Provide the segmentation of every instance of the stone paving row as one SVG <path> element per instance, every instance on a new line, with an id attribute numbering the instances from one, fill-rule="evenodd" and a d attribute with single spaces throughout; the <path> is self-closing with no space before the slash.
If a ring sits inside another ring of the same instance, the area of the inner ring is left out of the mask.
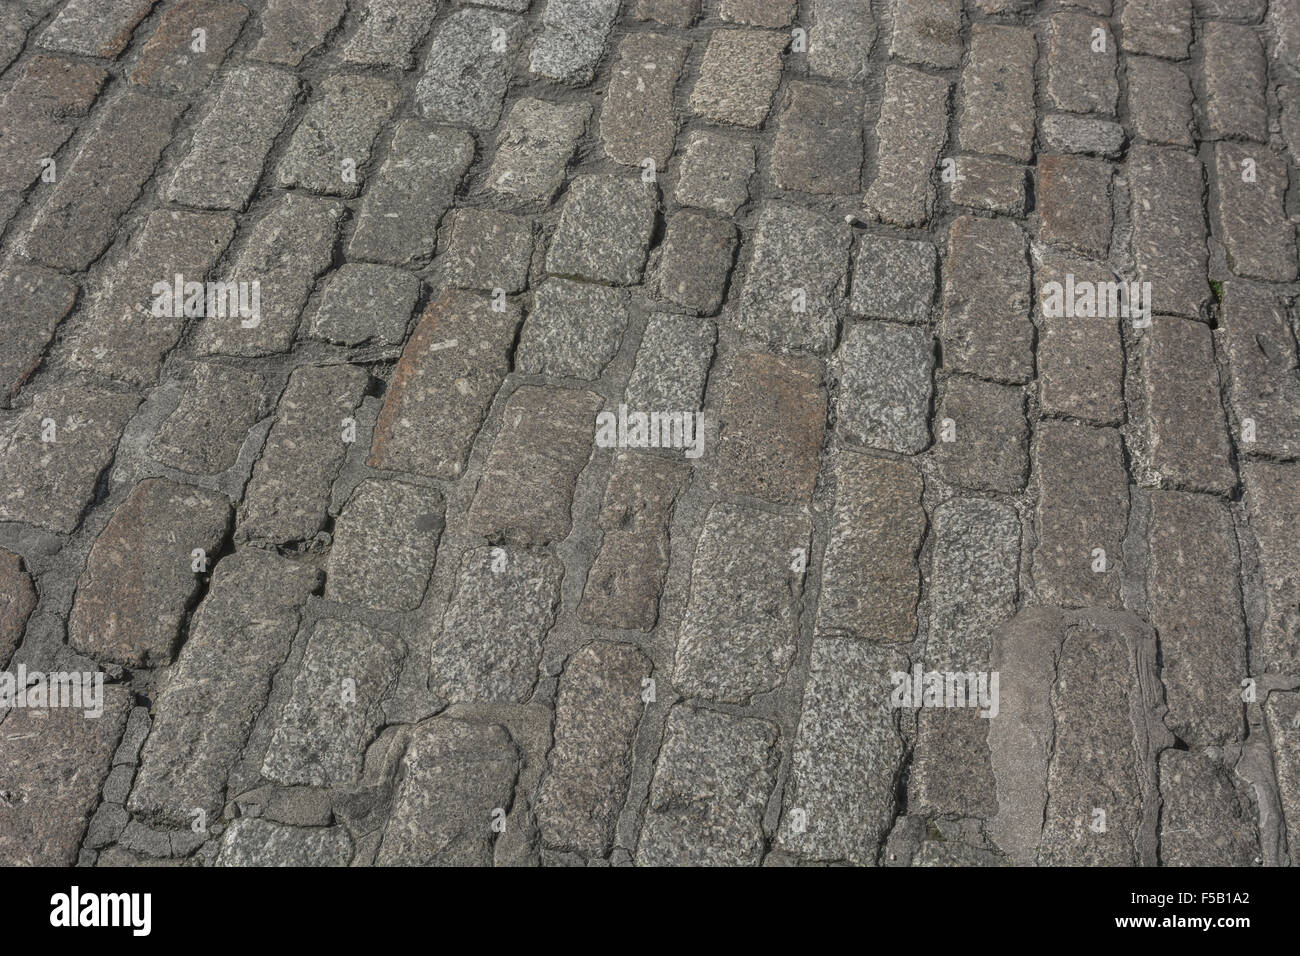
<path id="1" fill-rule="evenodd" d="M 1274 0 L 14 0 L 0 12 L 0 864 L 74 865 L 1300 865 L 1300 316 L 1300 1 Z"/>

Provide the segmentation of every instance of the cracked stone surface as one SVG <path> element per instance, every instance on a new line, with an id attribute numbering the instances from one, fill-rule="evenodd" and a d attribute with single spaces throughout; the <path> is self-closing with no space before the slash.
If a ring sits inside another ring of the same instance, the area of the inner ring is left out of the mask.
<path id="1" fill-rule="evenodd" d="M 1300 2 L 1282 0 L 25 0 L 0 4 L 0 865 L 201 866 L 575 865 L 1300 866 L 1300 190 Z M 103 678 L 102 707 L 71 697 L 70 674 Z"/>

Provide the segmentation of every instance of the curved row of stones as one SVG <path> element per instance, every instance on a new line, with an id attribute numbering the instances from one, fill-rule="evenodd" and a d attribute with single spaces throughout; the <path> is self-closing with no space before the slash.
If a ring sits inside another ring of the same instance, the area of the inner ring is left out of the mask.
<path id="1" fill-rule="evenodd" d="M 19 706 L 0 714 L 0 861 L 7 863 L 606 864 L 1288 864 L 1300 849 L 1300 395 L 1295 340 L 1297 159 L 1300 155 L 1300 2 L 1292 0 L 363 0 L 19 0 L 0 11 L 0 290 L 0 662 L 11 672 L 105 671 L 103 715 Z M 696 450 L 602 447 L 593 422 L 619 410 L 702 413 Z M 999 712 L 894 704 L 896 677 L 914 670 L 1000 677 Z M 1044 286 L 1149 281 L 1146 318 L 1049 315 Z M 204 315 L 184 281 L 259 282 L 260 315 Z"/>

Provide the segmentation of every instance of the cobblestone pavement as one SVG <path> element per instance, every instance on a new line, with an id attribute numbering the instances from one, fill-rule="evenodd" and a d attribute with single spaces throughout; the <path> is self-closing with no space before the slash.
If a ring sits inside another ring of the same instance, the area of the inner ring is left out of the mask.
<path id="1" fill-rule="evenodd" d="M 0 693 L 0 862 L 11 864 L 1294 864 L 1300 861 L 1300 390 L 1296 343 L 1300 144 L 1300 0 L 28 0 L 0 5 Z"/>

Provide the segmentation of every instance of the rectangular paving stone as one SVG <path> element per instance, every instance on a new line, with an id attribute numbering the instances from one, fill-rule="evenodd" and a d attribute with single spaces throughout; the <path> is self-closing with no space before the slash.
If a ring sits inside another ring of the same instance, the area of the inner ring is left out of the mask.
<path id="1" fill-rule="evenodd" d="M 749 264 L 739 301 L 731 315 L 731 321 L 747 334 L 774 347 L 824 353 L 830 350 L 837 330 L 836 308 L 842 303 L 845 292 L 851 232 L 847 225 L 817 212 L 783 202 L 767 202 L 760 208 L 749 251 Z"/>
<path id="2" fill-rule="evenodd" d="M 414 729 L 399 771 L 401 779 L 375 862 L 381 866 L 489 866 L 493 865 L 494 813 L 510 808 L 519 769 L 519 751 L 503 726 L 437 718 L 423 722 Z"/>
<path id="3" fill-rule="evenodd" d="M 809 500 L 814 489 L 826 416 L 826 396 L 820 385 L 821 368 L 815 360 L 778 357 L 761 352 L 747 352 L 736 358 L 724 381 L 724 397 L 719 415 L 721 440 L 718 452 L 715 483 L 726 493 L 751 496 L 775 503 L 794 503 Z"/>
<path id="4" fill-rule="evenodd" d="M 779 118 L 772 150 L 771 176 L 778 187 L 816 194 L 850 194 L 858 191 L 863 158 L 861 130 L 862 98 L 856 91 L 843 90 L 795 80 L 789 86 Z"/>
<path id="5" fill-rule="evenodd" d="M 294 67 L 298 66 L 304 58 L 318 49 L 338 24 L 346 12 L 346 0 L 269 0 L 261 17 L 261 38 L 249 55 L 252 59 Z"/>
<path id="6" fill-rule="evenodd" d="M 844 80 L 858 78 L 866 73 L 869 54 L 876 37 L 877 28 L 868 2 L 861 0 L 814 0 L 812 8 L 813 24 L 809 31 L 808 48 L 808 64 L 810 72 Z"/>
<path id="7" fill-rule="evenodd" d="M 60 172 L 59 179 L 20 245 L 23 254 L 66 272 L 84 270 L 109 245 L 117 226 L 117 221 L 138 196 L 170 138 L 174 123 L 182 110 L 180 104 L 129 88 L 104 109 L 67 169 Z"/>
<path id="8" fill-rule="evenodd" d="M 127 809 L 153 822 L 188 827 L 194 810 L 203 810 L 208 826 L 217 820 L 223 807 L 228 774 L 241 753 L 253 724 L 268 700 L 272 677 L 287 656 L 306 599 L 320 584 L 319 570 L 252 547 L 223 558 L 216 566 L 210 591 L 194 615 L 189 637 L 156 702 L 154 717 Z"/>
<path id="9" fill-rule="evenodd" d="M 124 251 L 122 260 L 113 270 L 102 273 L 104 277 L 69 323 L 63 346 L 72 364 L 86 371 L 106 374 L 134 385 L 154 385 L 165 357 L 178 344 L 185 326 L 184 302 L 179 313 L 172 295 L 170 314 L 155 314 L 159 296 L 155 294 L 155 284 L 162 282 L 174 290 L 175 276 L 182 275 L 185 282 L 204 280 L 229 244 L 234 232 L 234 220 L 230 215 L 154 210 Z"/>
<path id="10" fill-rule="evenodd" d="M 1113 170 L 1109 163 L 1091 158 L 1069 155 L 1039 155 L 1038 160 L 1037 197 L 1041 218 L 1038 238 L 1098 260 L 1106 259 L 1109 251 L 1112 226 L 1111 201 L 1111 182 Z"/>
<path id="11" fill-rule="evenodd" d="M 1033 159 L 1034 120 L 1034 67 L 1037 57 L 1037 43 L 1032 30 L 1027 28 L 973 23 L 971 28 L 970 53 L 961 81 L 962 117 L 959 134 L 960 145 L 964 150 L 1006 156 L 1024 163 Z"/>
<path id="12" fill-rule="evenodd" d="M 1236 442 L 1239 452 L 1282 458 L 1300 458 L 1300 366 L 1284 303 L 1269 290 L 1246 283 L 1234 281 L 1224 283 L 1219 319 L 1221 342 L 1226 348 L 1230 400 L 1237 419 Z"/>
<path id="13" fill-rule="evenodd" d="M 56 329 L 71 310 L 78 294 L 78 285 L 55 273 L 34 267 L 15 265 L 0 271 L 0 300 L 8 304 L 8 313 L 0 331 L 0 406 L 6 407 L 39 366 Z"/>
<path id="14" fill-rule="evenodd" d="M 587 175 L 576 178 L 570 183 L 557 227 L 547 254 L 546 269 L 553 274 L 577 277 L 613 285 L 632 285 L 639 281 L 644 267 L 655 220 L 655 194 L 641 180 L 611 175 Z"/>
<path id="15" fill-rule="evenodd" d="M 1028 473 L 1028 449 L 1029 427 L 1025 417 L 1025 402 L 1022 390 L 960 375 L 952 375 L 946 379 L 936 418 L 939 424 L 940 438 L 935 447 L 935 460 L 943 479 L 969 489 L 1015 494 L 1024 488 Z"/>
<path id="16" fill-rule="evenodd" d="M 1169 59 L 1182 59 L 1187 57 L 1192 37 L 1192 0 L 1126 0 L 1120 14 L 1124 51 L 1160 56 Z"/>
<path id="17" fill-rule="evenodd" d="M 1300 658 L 1300 558 L 1296 551 L 1294 530 L 1300 517 L 1300 465 L 1248 460 L 1241 465 L 1249 524 L 1259 548 L 1260 567 L 1265 593 L 1265 611 L 1262 632 L 1251 641 L 1251 672 L 1294 673 Z"/>
<path id="18" fill-rule="evenodd" d="M 474 438 L 509 368 L 509 356 L 521 318 L 518 305 L 509 305 L 506 312 L 494 312 L 488 299 L 461 292 L 447 292 L 427 309 L 413 333 L 393 373 L 376 426 L 369 461 L 371 467 L 410 472 L 436 478 L 455 479 L 463 469 Z"/>
<path id="19" fill-rule="evenodd" d="M 690 96 L 690 108 L 697 114 L 714 123 L 756 128 L 763 124 L 771 106 L 772 98 L 779 83 L 782 67 L 782 55 L 788 39 L 785 34 L 751 29 L 719 30 L 711 32 L 698 78 Z"/>
<path id="20" fill-rule="evenodd" d="M 332 482 L 337 477 L 347 451 L 343 438 L 346 419 L 353 419 L 369 379 L 368 373 L 358 366 L 304 366 L 293 372 L 277 409 L 277 416 L 247 487 L 239 518 L 240 537 L 275 544 L 309 540 L 324 527 Z"/>
<path id="21" fill-rule="evenodd" d="M 1041 134 L 1045 150 L 1064 153 L 1084 153 L 1115 159 L 1121 157 L 1127 140 L 1123 127 L 1117 122 L 1092 115 L 1057 113 L 1044 116 L 1041 125 Z"/>
<path id="22" fill-rule="evenodd" d="M 1180 66 L 1160 59 L 1130 55 L 1126 57 L 1128 84 L 1128 107 L 1133 130 L 1137 136 L 1154 143 L 1182 146 L 1190 149 L 1194 145 L 1193 94 L 1188 76 Z"/>
<path id="23" fill-rule="evenodd" d="M 617 351 L 628 320 L 627 296 L 620 290 L 592 284 L 559 279 L 548 279 L 539 286 L 534 298 L 534 305 L 521 333 L 516 353 L 516 366 L 520 372 L 596 380 Z"/>
<path id="24" fill-rule="evenodd" d="M 630 409 L 673 411 L 694 411 L 700 408 L 717 335 L 716 327 L 706 319 L 667 313 L 653 313 L 649 318 L 637 352 L 632 373 L 627 384 L 624 400 Z"/>
<path id="25" fill-rule="evenodd" d="M 512 64 L 522 35 L 523 21 L 518 16 L 475 8 L 456 11 L 440 25 L 425 60 L 425 71 L 416 88 L 415 97 L 421 113 L 429 119 L 485 129 L 495 126 L 500 117 L 503 101 L 512 71 Z"/>
<path id="26" fill-rule="evenodd" d="M 908 454 L 918 453 L 931 443 L 928 423 L 933 365 L 933 338 L 927 330 L 885 322 L 850 323 L 836 356 L 835 370 L 839 380 L 839 391 L 836 406 L 837 430 L 842 437 L 860 445 Z"/>
<path id="27" fill-rule="evenodd" d="M 147 479 L 136 485 L 97 538 L 78 583 L 75 601 L 68 623 L 68 642 L 73 648 L 94 658 L 133 667 L 154 667 L 171 663 L 186 611 L 201 587 L 201 575 L 215 559 L 229 529 L 232 509 L 225 495 L 163 479 Z"/>
<path id="28" fill-rule="evenodd" d="M 46 49 L 92 57 L 116 58 L 128 45 L 135 28 L 148 14 L 157 0 L 71 0 L 40 35 L 39 45 Z"/>
<path id="29" fill-rule="evenodd" d="M 240 817 L 233 821 L 222 835 L 220 849 L 213 865 L 236 867 L 268 867 L 275 866 L 310 867 L 346 867 L 353 854 L 353 844 L 345 828 L 340 826 L 310 827 L 289 826 L 254 817 Z"/>
<path id="30" fill-rule="evenodd" d="M 1139 279 L 1152 283 L 1153 311 L 1199 318 L 1208 297 L 1206 234 L 1201 163 L 1196 156 L 1179 150 L 1135 145 L 1129 152 L 1127 168 L 1132 199 L 1132 248 Z"/>
<path id="31" fill-rule="evenodd" d="M 549 203 L 563 184 L 567 167 L 584 132 L 591 113 L 591 107 L 584 103 L 555 104 L 525 96 L 515 103 L 501 128 L 496 141 L 497 150 L 487 175 L 487 187 L 494 192 L 519 201 Z"/>
<path id="32" fill-rule="evenodd" d="M 361 778 L 366 749 L 387 720 L 381 707 L 397 683 L 405 648 L 400 640 L 383 630 L 348 621 L 322 620 L 315 624 L 282 710 L 278 715 L 261 770 L 265 777 L 287 785 L 319 786 L 356 784 Z"/>
<path id="33" fill-rule="evenodd" d="M 823 578 L 815 631 L 815 639 L 846 638 L 882 643 L 908 642 L 915 638 L 920 581 L 917 559 L 926 522 L 921 506 L 922 478 L 909 463 L 842 452 L 836 468 L 835 508 L 822 571 Z"/>
<path id="34" fill-rule="evenodd" d="M 1251 809 L 1237 792 L 1227 772 L 1212 758 L 1200 752 L 1167 749 L 1159 757 L 1162 806 L 1160 844 L 1161 863 L 1165 866 L 1252 866 L 1259 855 L 1258 839 Z"/>
<path id="35" fill-rule="evenodd" d="M 122 430 L 141 400 L 136 395 L 92 387 L 62 385 L 31 394 L 31 404 L 8 425 L 0 450 L 0 519 L 29 523 L 56 532 L 69 533 L 76 529 L 87 506 L 91 503 L 101 473 L 112 461 Z"/>
<path id="36" fill-rule="evenodd" d="M 1138 639 L 1125 631 L 1082 623 L 1064 630 L 1051 699 L 1056 731 L 1047 779 L 1048 795 L 1039 854 L 1039 865 L 1095 865 L 1128 866 L 1151 862 L 1141 847 L 1148 786 L 1154 783 L 1153 759 L 1144 748 L 1138 723 L 1144 704 L 1139 665 L 1154 666 L 1154 642 L 1143 640 L 1149 647 L 1136 663 L 1133 645 Z M 1097 811 L 1104 813 L 1104 829 L 1097 829 Z M 1141 623 L 1125 614 L 1120 620 Z"/>
<path id="37" fill-rule="evenodd" d="M 196 341 L 200 355 L 262 356 L 288 352 L 298 327 L 300 315 L 317 278 L 332 264 L 335 240 L 345 208 L 339 202 L 287 192 L 250 230 L 224 281 L 259 283 L 260 307 L 257 314 L 244 318 L 237 312 L 203 318 Z"/>
<path id="38" fill-rule="evenodd" d="M 1128 522 L 1129 493 L 1119 433 L 1112 429 L 1099 429 L 1072 423 L 1043 421 L 1036 431 L 1033 453 L 1033 470 L 1038 479 L 1039 501 L 1036 514 L 1037 543 L 1033 557 L 1033 576 L 1039 601 L 1066 606 L 1118 605 L 1122 558 L 1121 549 Z"/>
<path id="39" fill-rule="evenodd" d="M 153 34 L 145 45 L 130 75 L 131 82 L 167 92 L 193 94 L 204 88 L 223 61 L 237 38 L 249 12 L 245 6 L 220 0 L 183 0 L 164 11 Z M 194 50 L 195 30 L 203 30 L 203 51 Z"/>
<path id="40" fill-rule="evenodd" d="M 605 856 L 612 845 L 615 822 L 626 797 L 631 767 L 633 739 L 643 708 L 643 682 L 651 675 L 651 662 L 634 646 L 594 640 L 570 657 L 559 680 L 555 709 L 554 744 L 548 756 L 548 772 L 543 776 L 534 807 L 542 841 L 547 846 L 575 851 L 591 857 Z"/>
<path id="41" fill-rule="evenodd" d="M 6 108 L 37 110 L 56 117 L 86 116 L 108 79 L 108 71 L 95 64 L 68 59 L 64 57 L 38 54 L 23 63 L 11 89 L 13 100 L 6 102 Z"/>
<path id="42" fill-rule="evenodd" d="M 604 44 L 619 10 L 619 0 L 548 0 L 542 15 L 542 32 L 536 38 L 530 56 L 530 72 L 556 82 L 583 85 L 591 82 L 604 48 Z"/>
<path id="43" fill-rule="evenodd" d="M 446 280 L 457 287 L 487 291 L 500 290 L 510 294 L 526 289 L 534 242 L 532 220 L 485 208 L 465 208 L 453 211 L 451 221 L 451 238 L 444 261 Z"/>
<path id="44" fill-rule="evenodd" d="M 479 548 L 466 552 L 460 567 L 457 590 L 440 621 L 432 626 L 428 687 L 439 699 L 451 702 L 474 701 L 522 703 L 531 696 L 537 681 L 544 639 L 553 625 L 558 609 L 563 567 L 553 555 L 514 549 Z"/>
<path id="45" fill-rule="evenodd" d="M 1295 721 L 1300 718 L 1300 694 L 1274 692 L 1266 699 L 1264 708 L 1272 747 L 1273 763 L 1278 783 L 1288 846 L 1300 845 L 1300 805 L 1300 741 L 1295 732 Z"/>
<path id="46" fill-rule="evenodd" d="M 1244 726 L 1240 681 L 1246 674 L 1246 638 L 1238 576 L 1239 565 L 1235 528 L 1228 507 L 1211 497 L 1172 491 L 1151 492 L 1148 530 L 1149 558 L 1147 581 L 1151 622 L 1158 632 L 1162 655 L 1162 678 L 1169 710 L 1165 722 L 1178 737 L 1193 748 L 1231 744 L 1240 740 Z"/>
<path id="47" fill-rule="evenodd" d="M 928 222 L 934 206 L 935 194 L 932 177 L 947 135 L 947 114 L 950 85 L 948 81 L 904 66 L 892 65 L 886 68 L 885 90 L 876 131 L 878 144 L 874 177 L 863 201 L 868 214 L 880 221 L 903 227 L 921 226 Z"/>
<path id="48" fill-rule="evenodd" d="M 1269 281 L 1290 282 L 1297 278 L 1296 231 L 1284 208 L 1288 181 L 1287 164 L 1280 155 L 1264 147 L 1224 142 L 1215 145 L 1215 170 L 1218 193 L 1217 213 L 1230 269 L 1239 276 Z M 1245 180 L 1253 172 L 1253 181 Z"/>
<path id="49" fill-rule="evenodd" d="M 345 263 L 328 277 L 309 325 L 310 336 L 337 344 L 351 346 L 368 345 L 399 346 L 405 338 L 410 318 L 420 296 L 421 284 L 419 278 L 406 271 L 386 266 L 361 263 Z"/>
<path id="50" fill-rule="evenodd" d="M 775 847 L 798 854 L 804 859 L 874 865 L 881 845 L 893 822 L 898 780 L 904 751 L 889 700 L 889 673 L 906 669 L 905 659 L 890 649 L 857 640 L 824 638 L 814 641 L 784 802 L 785 806 Z M 803 811 L 796 822 L 793 810 Z"/>
<path id="51" fill-rule="evenodd" d="M 1205 114 L 1209 139 L 1247 139 L 1264 142 L 1268 140 L 1268 106 L 1266 100 L 1267 67 L 1263 48 L 1253 28 L 1225 22 L 1211 21 L 1205 24 L 1202 41 L 1205 94 Z"/>
<path id="52" fill-rule="evenodd" d="M 690 45 L 689 40 L 656 34 L 644 33 L 627 35 L 619 42 L 618 59 L 604 96 L 600 119 L 600 132 L 606 155 L 620 164 L 639 166 L 646 159 L 653 160 L 657 169 L 662 169 L 672 154 L 676 128 L 673 94 Z"/>
<path id="53" fill-rule="evenodd" d="M 336 522 L 328 564 L 325 598 L 382 610 L 413 610 L 421 604 L 444 524 L 445 501 L 437 491 L 400 482 L 369 479 L 357 486 Z"/>
<path id="54" fill-rule="evenodd" d="M 131 707 L 131 695 L 124 686 L 104 685 L 103 715 L 88 720 L 81 708 L 14 708 L 0 725 L 0 790 L 7 796 L 0 804 L 0 866 L 74 866 L 83 832 L 99 800 L 100 787 L 110 770 L 110 763 Z"/>
<path id="55" fill-rule="evenodd" d="M 319 84 L 303 118 L 295 130 L 277 170 L 277 184 L 285 188 L 299 187 L 312 192 L 343 196 L 356 196 L 362 188 L 373 142 L 400 99 L 400 92 L 393 84 L 372 77 L 344 75 L 329 77 Z"/>
<path id="56" fill-rule="evenodd" d="M 159 460 L 173 468 L 193 474 L 213 474 L 223 472 L 234 465 L 249 431 L 266 412 L 265 381 L 259 373 L 211 363 L 197 363 L 175 409 L 161 425 L 150 446 L 151 453 Z"/>
<path id="57" fill-rule="evenodd" d="M 1047 43 L 1047 75 L 1046 92 L 1053 106 L 1063 111 L 1081 113 L 1097 112 L 1113 116 L 1116 112 L 1119 90 L 1116 75 L 1116 44 L 1106 21 L 1079 13 L 1063 12 L 1052 15 L 1048 20 Z"/>
<path id="58" fill-rule="evenodd" d="M 1067 296 L 1073 278 L 1075 289 L 1088 282 L 1093 290 L 1117 281 L 1105 265 L 1042 247 L 1033 248 L 1036 303 L 1040 327 L 1037 354 L 1039 403 L 1044 411 L 1105 425 L 1119 424 L 1127 415 L 1123 396 L 1124 356 L 1118 319 L 1096 314 L 1085 315 L 1071 315 L 1062 308 L 1059 314 L 1050 314 L 1047 304 L 1059 296 L 1062 305 L 1075 299 Z"/>
<path id="59" fill-rule="evenodd" d="M 171 201 L 197 207 L 242 210 L 251 198 L 274 140 L 284 126 L 300 85 L 295 77 L 271 68 L 250 65 L 227 76 L 211 108 L 198 125 L 187 153 L 166 188 L 166 198 Z M 240 116 L 240 123 L 230 123 L 231 116 Z"/>
<path id="60" fill-rule="evenodd" d="M 865 234 L 861 238 L 854 264 L 851 291 L 848 302 L 850 310 L 858 315 L 912 322 L 923 322 L 929 318 L 936 286 L 937 256 L 933 245 L 927 242 L 915 242 Z"/>
<path id="61" fill-rule="evenodd" d="M 413 50 L 426 35 L 439 9 L 439 0 L 367 0 L 359 26 L 341 52 L 344 62 L 370 66 L 392 66 L 408 71 L 413 65 Z"/>
<path id="62" fill-rule="evenodd" d="M 553 387 L 522 386 L 507 399 L 503 414 L 503 426 L 495 439 L 469 512 L 470 529 L 489 538 L 539 545 L 566 538 L 571 526 L 570 501 L 577 477 L 587 463 L 593 446 L 595 416 L 602 403 L 597 393 Z"/>
<path id="63" fill-rule="evenodd" d="M 678 203 L 705 209 L 731 216 L 749 197 L 748 183 L 755 170 L 755 153 L 752 145 L 739 139 L 709 130 L 698 130 L 690 133 L 680 165 L 675 194 Z"/>
<path id="64" fill-rule="evenodd" d="M 952 498 L 935 510 L 930 630 L 924 655 L 925 668 L 942 672 L 989 672 L 992 632 L 1015 614 L 1021 524 L 1012 506 L 991 500 Z M 998 805 L 987 734 L 992 718 L 984 718 L 978 708 L 927 709 L 920 710 L 908 791 L 909 809 L 985 817 L 996 815 Z"/>
<path id="65" fill-rule="evenodd" d="M 0 596 L 0 643 L 0 667 L 7 663 L 23 638 L 26 622 L 38 603 L 38 597 L 30 575 L 24 567 L 21 556 L 0 548 Z"/>
<path id="66" fill-rule="evenodd" d="M 704 314 L 715 314 L 722 304 L 735 254 L 738 233 L 731 223 L 693 212 L 683 210 L 670 215 L 661 247 L 657 283 L 660 295 L 678 304 Z"/>
<path id="67" fill-rule="evenodd" d="M 439 221 L 452 203 L 455 192 L 474 155 L 473 137 L 462 131 L 432 128 L 416 121 L 402 121 L 396 128 L 388 159 L 367 191 L 357 221 L 357 227 L 347 247 L 349 257 L 401 266 L 422 262 L 433 254 Z"/>
<path id="68" fill-rule="evenodd" d="M 947 671 L 966 671 L 988 669 L 992 632 L 1016 613 L 1021 532 L 1016 508 L 996 500 L 973 498 L 950 498 L 935 510 L 933 567 L 930 584 L 931 609 L 929 634 L 924 657 L 929 668 Z"/>
<path id="69" fill-rule="evenodd" d="M 998 799 L 997 813 L 985 824 L 988 836 L 1016 865 L 1036 865 L 1048 796 L 1047 775 L 1055 735 L 1051 703 L 1062 634 L 1066 626 L 1062 611 L 1056 607 L 1028 606 L 992 632 L 990 666 L 1000 674 L 1000 706 L 998 720 L 990 719 L 986 740 L 990 753 Z"/>
<path id="70" fill-rule="evenodd" d="M 956 179 L 950 186 L 949 194 L 953 203 L 970 208 L 979 209 L 1019 218 L 1024 216 L 1027 202 L 1026 195 L 1027 168 L 1004 160 L 979 156 L 964 156 L 956 161 Z"/>
<path id="71" fill-rule="evenodd" d="M 1229 494 L 1236 485 L 1236 476 L 1232 466 L 1232 454 L 1226 429 L 1211 333 L 1205 325 L 1173 317 L 1158 316 L 1144 334 L 1142 350 L 1147 406 L 1147 431 L 1150 465 L 1167 485 L 1187 490 Z"/>
<path id="72" fill-rule="evenodd" d="M 599 519 L 603 538 L 586 580 L 579 615 L 585 623 L 651 632 L 658 615 L 658 604 L 669 563 L 669 524 L 674 502 L 684 489 L 689 478 L 688 465 L 648 455 L 625 452 L 617 456 L 605 491 Z"/>
<path id="73" fill-rule="evenodd" d="M 1019 226 L 1009 221 L 962 216 L 954 221 L 949 230 L 948 259 L 945 264 L 942 301 L 942 314 L 939 330 L 945 365 L 990 379 L 1015 384 L 1026 383 L 1033 375 L 1033 326 L 1029 319 L 1030 276 L 1025 251 L 1025 235 Z"/>
<path id="74" fill-rule="evenodd" d="M 739 505 L 716 504 L 710 509 L 699 538 L 692 565 L 690 597 L 679 629 L 673 685 L 682 695 L 732 703 L 744 703 L 757 694 L 770 692 L 783 684 L 796 652 L 799 598 L 802 591 L 803 570 L 795 570 L 797 553 L 808 548 L 812 525 L 807 517 L 775 515 Z"/>
<path id="75" fill-rule="evenodd" d="M 962 58 L 961 23 L 961 0 L 892 0 L 893 32 L 889 51 L 891 56 L 936 69 L 950 69 L 959 66 Z"/>
<path id="76" fill-rule="evenodd" d="M 762 823 L 768 797 L 775 782 L 777 727 L 763 720 L 731 716 L 679 704 L 669 714 L 636 853 L 639 866 L 757 866 L 766 848 Z"/>

